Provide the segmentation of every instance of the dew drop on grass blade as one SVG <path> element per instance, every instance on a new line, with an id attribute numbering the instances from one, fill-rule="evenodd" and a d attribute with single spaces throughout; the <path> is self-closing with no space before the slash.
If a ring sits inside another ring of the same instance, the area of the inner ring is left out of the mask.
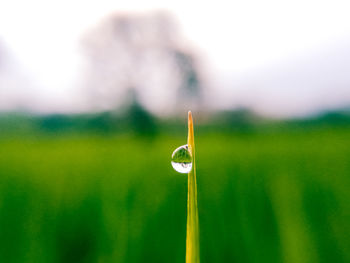
<path id="1" fill-rule="evenodd" d="M 196 170 L 195 169 L 195 151 L 194 138 L 193 119 L 192 114 L 189 110 L 188 115 L 188 143 L 175 149 L 172 155 L 172 165 L 175 170 L 181 173 L 188 173 L 188 189 L 187 212 L 187 220 L 186 243 L 186 263 L 199 263 L 199 233 L 198 218 L 197 195 Z"/>

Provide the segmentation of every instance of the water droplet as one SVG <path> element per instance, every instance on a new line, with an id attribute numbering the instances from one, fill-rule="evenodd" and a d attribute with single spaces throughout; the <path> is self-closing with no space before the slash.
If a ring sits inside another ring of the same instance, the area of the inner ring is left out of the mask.
<path id="1" fill-rule="evenodd" d="M 173 167 L 177 172 L 182 173 L 188 173 L 191 171 L 192 167 L 192 158 L 190 153 L 188 149 L 188 144 L 181 146 L 174 150 L 173 154 L 172 155 L 172 159 L 171 163 Z"/>

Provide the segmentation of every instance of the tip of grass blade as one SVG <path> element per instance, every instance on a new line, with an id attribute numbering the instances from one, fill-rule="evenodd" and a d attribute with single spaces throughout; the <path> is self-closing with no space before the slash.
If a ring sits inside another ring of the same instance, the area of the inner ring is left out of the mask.
<path id="1" fill-rule="evenodd" d="M 188 111 L 188 126 L 190 130 L 192 128 L 193 131 L 193 121 L 192 112 L 190 111 Z"/>
<path id="2" fill-rule="evenodd" d="M 191 154 L 193 154 L 194 142 L 193 124 L 193 122 L 192 112 L 188 110 L 188 143 L 187 143 Z"/>

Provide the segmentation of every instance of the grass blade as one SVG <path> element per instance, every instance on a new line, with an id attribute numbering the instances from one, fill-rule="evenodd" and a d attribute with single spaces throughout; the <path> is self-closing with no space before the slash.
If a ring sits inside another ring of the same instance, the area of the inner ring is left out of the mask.
<path id="1" fill-rule="evenodd" d="M 193 121 L 192 114 L 190 110 L 188 113 L 188 147 L 190 152 L 192 156 L 192 170 L 188 174 L 188 189 L 187 212 L 187 225 L 186 248 L 186 263 L 200 263 L 199 254 L 199 233 L 198 218 L 197 195 L 196 170 L 195 159 L 195 147 L 194 142 Z"/>

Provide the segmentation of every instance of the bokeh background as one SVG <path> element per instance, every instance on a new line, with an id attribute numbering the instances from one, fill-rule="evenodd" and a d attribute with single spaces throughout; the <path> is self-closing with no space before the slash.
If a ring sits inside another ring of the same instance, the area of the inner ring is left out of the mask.
<path id="1" fill-rule="evenodd" d="M 170 163 L 171 151 L 187 142 L 187 110 L 193 111 L 195 123 L 201 262 L 350 262 L 350 17 L 348 13 L 350 5 L 347 1 L 275 1 L 271 0 L 203 1 L 75 1 L 5 0 L 0 3 L 0 262 L 153 262 L 185 262 L 187 177 L 173 170 Z"/>

